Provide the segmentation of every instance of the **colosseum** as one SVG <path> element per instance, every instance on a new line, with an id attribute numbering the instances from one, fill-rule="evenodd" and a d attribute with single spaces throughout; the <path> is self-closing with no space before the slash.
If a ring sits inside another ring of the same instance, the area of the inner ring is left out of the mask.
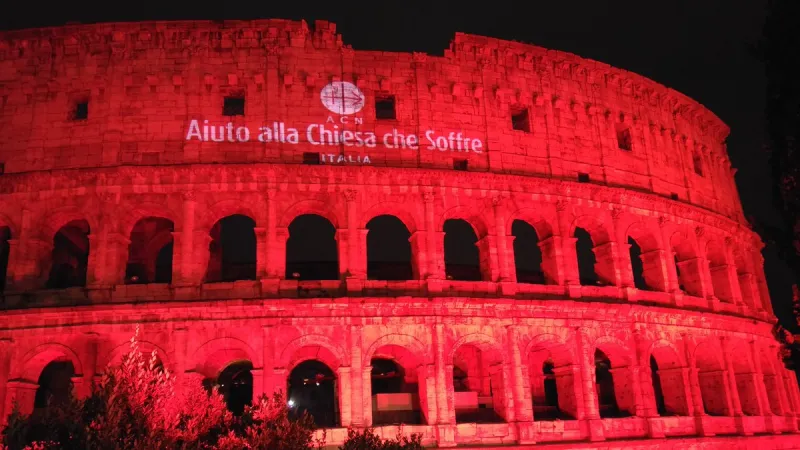
<path id="1" fill-rule="evenodd" d="M 374 427 L 379 434 L 422 433 L 424 443 L 440 447 L 575 442 L 587 448 L 687 448 L 789 448 L 797 439 L 800 399 L 797 377 L 781 364 L 761 253 L 762 241 L 746 224 L 726 149 L 727 125 L 696 101 L 641 76 L 560 51 L 459 33 L 442 56 L 355 50 L 344 44 L 333 23 L 260 20 L 94 24 L 0 33 L 0 287 L 0 415 L 7 416 L 14 404 L 31 413 L 71 391 L 82 397 L 125 352 L 138 325 L 143 346 L 181 380 L 220 386 L 234 412 L 262 393 L 285 391 L 291 408 L 310 412 L 331 446 L 344 441 L 348 427 Z"/>

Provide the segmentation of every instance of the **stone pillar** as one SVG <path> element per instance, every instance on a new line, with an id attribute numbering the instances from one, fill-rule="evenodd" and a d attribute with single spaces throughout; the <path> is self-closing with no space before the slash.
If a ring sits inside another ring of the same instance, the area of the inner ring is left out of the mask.
<path id="1" fill-rule="evenodd" d="M 500 197 L 494 197 L 493 202 L 495 221 L 496 249 L 499 268 L 499 282 L 516 282 L 515 257 L 512 244 L 514 236 L 507 236 L 506 229 L 506 218 L 502 206 Z"/>
<path id="2" fill-rule="evenodd" d="M 764 381 L 764 376 L 758 350 L 755 341 L 750 341 L 748 350 L 751 356 L 753 375 L 754 386 L 758 403 L 759 415 L 772 415 L 768 395 Z"/>
<path id="3" fill-rule="evenodd" d="M 266 278 L 266 269 L 267 263 L 266 259 L 267 255 L 267 243 L 268 237 L 266 228 L 262 227 L 254 227 L 253 231 L 254 231 L 256 243 L 256 269 L 255 274 L 257 281 Z"/>
<path id="4" fill-rule="evenodd" d="M 730 347 L 730 340 L 724 337 L 720 339 L 723 352 L 723 357 L 725 365 L 725 369 L 724 369 L 728 384 L 729 397 L 732 405 L 732 411 L 734 416 L 742 416 L 743 414 L 740 400 L 736 382 L 736 374 L 733 365 L 733 360 L 730 353 L 732 350 Z"/>
<path id="5" fill-rule="evenodd" d="M 731 246 L 731 240 L 729 237 L 725 239 L 725 248 L 726 266 L 728 282 L 730 286 L 730 298 L 733 303 L 737 305 L 742 304 L 742 300 L 741 289 L 739 283 L 737 269 Z"/>
<path id="6" fill-rule="evenodd" d="M 7 417 L 11 411 L 6 408 L 6 397 L 12 350 L 11 345 L 11 339 L 4 338 L 0 340 L 0 430 L 4 427 Z"/>
<path id="7" fill-rule="evenodd" d="M 572 231 L 570 228 L 569 216 L 567 212 L 567 202 L 563 200 L 559 200 L 556 204 L 558 223 L 561 239 L 561 250 L 562 254 L 560 272 L 562 275 L 563 283 L 568 287 L 569 295 L 574 298 L 580 296 L 580 280 L 576 248 L 577 239 L 573 235 Z"/>
<path id="8" fill-rule="evenodd" d="M 371 375 L 372 367 L 370 363 L 362 367 L 361 376 L 361 388 L 362 393 L 360 403 L 362 410 L 363 419 L 362 420 L 362 426 L 367 427 L 373 426 L 371 381 Z"/>
<path id="9" fill-rule="evenodd" d="M 480 257 L 480 265 L 482 280 L 494 282 L 498 280 L 499 276 L 499 268 L 497 250 L 496 237 L 493 235 L 487 235 L 479 239 L 476 244 L 478 248 Z"/>
<path id="10" fill-rule="evenodd" d="M 48 278 L 52 260 L 53 243 L 52 239 L 48 241 L 32 237 L 24 237 L 20 239 L 12 239 L 8 241 L 10 248 L 9 261 L 8 266 L 10 270 L 7 275 L 7 292 L 24 292 L 43 288 Z"/>
<path id="11" fill-rule="evenodd" d="M 87 270 L 87 287 L 94 289 L 110 288 L 115 285 L 124 283 L 125 272 L 130 243 L 128 238 L 118 233 L 106 230 L 96 234 L 89 234 L 89 264 Z"/>
<path id="12" fill-rule="evenodd" d="M 429 265 L 427 251 L 428 232 L 417 230 L 410 235 L 409 241 L 411 245 L 412 257 L 412 272 L 414 279 L 427 279 L 430 269 Z"/>
<path id="13" fill-rule="evenodd" d="M 434 425 L 438 423 L 437 399 L 436 380 L 436 372 L 434 364 L 422 364 L 417 369 L 419 387 L 420 405 L 427 424 Z"/>
<path id="14" fill-rule="evenodd" d="M 188 330 L 183 327 L 176 327 L 172 332 L 173 356 L 172 354 L 173 364 L 173 369 L 176 379 L 176 385 L 181 386 L 185 381 L 185 375 L 187 368 L 188 350 L 187 346 L 188 342 Z"/>
<path id="15" fill-rule="evenodd" d="M 4 411 L 8 413 L 13 412 L 15 402 L 18 406 L 20 413 L 27 415 L 31 413 L 34 409 L 35 393 L 39 386 L 38 384 L 25 380 L 7 381 L 6 389 L 5 404 Z M 5 421 L 7 417 L 5 417 L 1 420 Z"/>
<path id="16" fill-rule="evenodd" d="M 425 226 L 427 233 L 427 255 L 429 267 L 427 271 L 429 279 L 440 280 L 444 279 L 444 252 L 442 239 L 437 239 L 438 235 L 435 213 L 435 196 L 432 189 L 423 191 L 425 222 Z"/>
<path id="17" fill-rule="evenodd" d="M 665 256 L 666 252 L 660 249 L 655 249 L 641 253 L 641 258 L 643 265 L 643 276 L 648 287 L 654 290 L 662 292 L 671 292 L 669 284 L 669 276 L 667 266 L 672 266 L 674 272 L 674 265 L 671 261 L 668 263 Z"/>
<path id="18" fill-rule="evenodd" d="M 94 387 L 95 380 L 100 372 L 99 368 L 97 367 L 98 361 L 99 334 L 95 332 L 87 332 L 86 335 L 85 348 L 85 352 L 82 356 L 83 376 L 83 383 L 85 387 L 84 393 L 85 397 L 90 395 Z"/>
<path id="19" fill-rule="evenodd" d="M 349 339 L 351 352 L 351 376 L 352 380 L 351 387 L 351 395 L 348 400 L 342 399 L 351 403 L 351 425 L 355 427 L 362 427 L 366 426 L 364 409 L 368 406 L 371 412 L 371 398 L 368 404 L 365 403 L 363 393 L 362 360 L 363 356 L 361 351 L 362 347 L 361 327 L 356 325 L 349 326 Z M 371 382 L 370 378 L 366 381 Z"/>
<path id="20" fill-rule="evenodd" d="M 351 368 L 347 366 L 340 366 L 337 371 L 338 383 L 339 393 L 338 391 L 340 418 L 340 423 L 341 427 L 350 427 L 352 423 L 351 408 L 354 405 L 348 400 L 352 397 L 351 383 L 352 375 Z"/>
<path id="21" fill-rule="evenodd" d="M 262 290 L 262 294 L 269 295 L 278 295 L 280 280 L 285 277 L 286 250 L 286 244 L 288 232 L 285 228 L 280 234 L 277 227 L 276 206 L 276 188 L 270 187 L 266 191 L 265 253 L 261 255 L 264 260 L 264 275 L 261 280 Z"/>
<path id="22" fill-rule="evenodd" d="M 700 436 L 714 436 L 715 434 L 712 426 L 707 421 L 707 415 L 705 411 L 699 379 L 699 373 L 690 348 L 690 342 L 686 334 L 682 333 L 681 341 L 685 359 L 689 365 L 688 371 L 685 378 L 688 382 L 688 388 L 690 392 L 691 404 L 690 414 L 695 416 L 696 435 Z"/>
<path id="23" fill-rule="evenodd" d="M 195 223 L 196 197 L 195 193 L 191 191 L 183 192 L 182 224 L 180 232 L 180 248 L 174 245 L 173 266 L 178 270 L 173 270 L 173 284 L 176 286 L 184 286 L 199 285 L 202 280 L 202 276 L 197 276 L 194 260 L 194 256 L 197 236 L 195 232 Z M 206 254 L 209 248 L 206 244 Z"/>
<path id="24" fill-rule="evenodd" d="M 250 371 L 252 378 L 252 404 L 256 404 L 260 398 L 265 392 L 264 390 L 265 372 L 263 368 L 252 368 Z"/>
<path id="25" fill-rule="evenodd" d="M 436 375 L 436 387 L 437 421 L 436 427 L 437 445 L 441 447 L 452 447 L 456 446 L 455 435 L 455 414 L 453 376 L 453 362 L 445 360 L 446 345 L 443 324 L 432 324 L 434 363 L 434 368 Z"/>
<path id="26" fill-rule="evenodd" d="M 348 264 L 346 270 L 349 271 L 349 277 L 361 280 L 366 279 L 367 256 L 366 241 L 366 237 L 367 229 L 359 229 L 359 205 L 357 201 L 358 196 L 358 192 L 354 190 L 346 190 L 344 194 L 346 201 L 348 239 L 347 252 L 347 258 Z M 346 269 L 339 269 L 344 273 Z"/>
<path id="27" fill-rule="evenodd" d="M 587 338 L 586 333 L 579 328 L 575 328 L 576 344 L 576 358 L 580 369 L 583 392 L 585 418 L 587 421 L 588 434 L 591 441 L 601 441 L 605 440 L 603 427 L 600 419 L 597 393 L 595 387 L 595 373 L 594 354 L 593 350 L 586 342 Z"/>
<path id="28" fill-rule="evenodd" d="M 541 267 L 545 278 L 545 284 L 561 285 L 565 284 L 563 269 L 564 265 L 563 256 L 564 252 L 563 247 L 562 237 L 558 235 L 554 235 L 540 241 L 538 245 L 542 254 L 542 263 Z"/>
<path id="29" fill-rule="evenodd" d="M 754 251 L 754 269 L 756 277 L 756 283 L 758 288 L 760 307 L 769 314 L 770 318 L 774 316 L 774 314 L 768 289 L 764 269 L 764 259 L 760 251 Z"/>
<path id="30" fill-rule="evenodd" d="M 262 337 L 262 365 L 263 371 L 262 392 L 270 397 L 280 390 L 282 382 L 274 378 L 276 364 L 275 345 L 276 335 L 275 328 L 271 325 L 264 325 L 262 328 L 261 339 Z"/>
<path id="31" fill-rule="evenodd" d="M 532 402 L 527 375 L 522 358 L 519 339 L 519 331 L 516 326 L 507 326 L 508 351 L 510 356 L 509 374 L 509 378 L 506 382 L 507 386 L 511 388 L 511 395 L 512 403 L 509 407 L 513 407 L 514 415 L 517 425 L 519 440 L 519 444 L 531 444 L 535 443 L 535 438 L 533 428 L 534 412 L 533 414 Z"/>
<path id="32" fill-rule="evenodd" d="M 633 286 L 633 282 L 630 270 L 620 271 L 616 263 L 621 260 L 616 242 L 611 241 L 596 246 L 592 249 L 596 258 L 595 271 L 600 280 L 610 285 L 619 286 Z M 627 252 L 628 246 L 626 243 L 623 251 Z M 625 273 L 626 278 L 621 279 L 621 273 Z M 629 267 L 629 258 L 626 258 L 627 264 Z"/>

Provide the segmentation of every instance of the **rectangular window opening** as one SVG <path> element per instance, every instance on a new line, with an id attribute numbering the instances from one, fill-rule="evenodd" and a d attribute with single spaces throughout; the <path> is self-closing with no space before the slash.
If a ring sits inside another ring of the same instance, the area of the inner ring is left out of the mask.
<path id="1" fill-rule="evenodd" d="M 4 162 L 0 162 L 0 175 L 2 175 L 4 174 L 5 164 Z"/>
<path id="2" fill-rule="evenodd" d="M 629 127 L 622 129 L 617 129 L 617 137 L 618 145 L 619 149 L 626 151 L 632 151 L 632 139 Z"/>
<path id="3" fill-rule="evenodd" d="M 702 176 L 703 176 L 703 172 L 702 159 L 700 155 L 696 152 L 694 152 L 693 155 L 693 161 L 694 171 L 697 175 Z"/>
<path id="4" fill-rule="evenodd" d="M 81 99 L 75 101 L 70 112 L 70 120 L 88 120 L 88 107 L 89 103 L 88 99 Z"/>
<path id="5" fill-rule="evenodd" d="M 396 97 L 392 96 L 385 95 L 376 97 L 375 104 L 375 109 L 376 119 L 383 120 L 392 120 L 396 119 L 396 105 L 395 98 Z"/>
<path id="6" fill-rule="evenodd" d="M 312 165 L 319 165 L 320 163 L 320 155 L 319 153 L 311 152 L 304 152 L 303 155 L 303 164 Z"/>
<path id="7" fill-rule="evenodd" d="M 467 171 L 468 169 L 468 161 L 465 159 L 454 159 L 453 162 L 453 168 L 456 170 L 463 171 Z"/>
<path id="8" fill-rule="evenodd" d="M 245 100 L 244 96 L 240 95 L 238 96 L 230 96 L 224 98 L 223 107 L 223 116 L 245 116 Z"/>
<path id="9" fill-rule="evenodd" d="M 522 131 L 528 133 L 530 132 L 530 124 L 528 108 L 512 108 L 511 112 L 511 116 L 512 126 L 513 130 Z"/>
<path id="10" fill-rule="evenodd" d="M 589 174 L 583 173 L 578 173 L 578 181 L 582 183 L 586 183 L 590 181 L 590 179 Z"/>
<path id="11" fill-rule="evenodd" d="M 674 200 L 679 200 L 679 197 L 677 193 L 671 193 L 670 196 L 671 199 Z"/>

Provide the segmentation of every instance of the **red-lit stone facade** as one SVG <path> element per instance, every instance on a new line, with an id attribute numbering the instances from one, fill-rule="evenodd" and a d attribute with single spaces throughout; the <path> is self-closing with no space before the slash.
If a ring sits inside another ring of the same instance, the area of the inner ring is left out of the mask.
<path id="1" fill-rule="evenodd" d="M 757 448 L 785 445 L 797 436 L 800 401 L 797 380 L 779 361 L 759 237 L 746 226 L 725 147 L 728 128 L 697 102 L 642 77 L 567 53 L 459 33 L 444 56 L 358 51 L 343 45 L 332 24 L 266 20 L 228 23 L 192 22 L 93 25 L 19 31 L 0 34 L 0 191 L 0 228 L 8 261 L 0 328 L 0 412 L 7 415 L 14 401 L 30 412 L 43 372 L 53 361 L 70 364 L 75 393 L 85 395 L 107 366 L 119 360 L 138 323 L 144 345 L 183 381 L 215 380 L 231 362 L 250 364 L 254 394 L 284 389 L 295 366 L 314 359 L 328 367 L 334 376 L 336 427 L 326 430 L 329 443 L 342 442 L 348 428 L 375 425 L 382 434 L 394 437 L 398 425 L 381 425 L 374 419 L 389 410 L 416 410 L 420 424 L 402 426 L 438 446 L 700 436 L 709 444 L 732 445 L 723 435 L 752 436 L 736 445 Z M 410 134 L 461 132 L 482 142 L 474 150 L 329 146 L 323 152 L 355 162 L 305 164 L 320 148 L 309 143 L 303 130 L 313 123 L 375 133 L 378 140 L 395 129 Z M 338 280 L 306 280 L 287 272 L 287 248 L 294 219 L 310 213 L 328 222 L 336 247 Z M 371 220 L 386 214 L 400 220 L 406 233 L 379 239 L 409 242 L 411 279 L 386 281 L 367 274 Z M 191 119 L 256 127 L 282 121 L 301 130 L 299 142 L 201 142 L 186 138 Z M 250 276 L 223 282 L 218 222 L 236 214 L 250 219 L 255 266 Z M 479 280 L 465 281 L 447 267 L 447 223 L 467 224 L 478 253 Z M 351 82 L 364 94 L 363 110 L 348 116 L 331 113 L 320 102 L 321 89 L 337 80 Z M 401 392 L 372 395 L 375 358 L 394 361 L 403 374 Z M 538 282 L 519 280 L 523 228 L 534 234 Z M 588 234 L 594 264 L 580 269 L 580 233 Z M 239 113 L 223 117 L 227 97 L 238 99 Z"/>

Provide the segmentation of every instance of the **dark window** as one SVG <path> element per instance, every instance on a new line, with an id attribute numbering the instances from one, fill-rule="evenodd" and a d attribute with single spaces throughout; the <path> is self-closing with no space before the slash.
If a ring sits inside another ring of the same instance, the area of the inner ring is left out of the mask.
<path id="1" fill-rule="evenodd" d="M 376 119 L 387 120 L 392 120 L 396 119 L 396 105 L 394 96 L 380 96 L 376 98 L 375 103 Z"/>
<path id="2" fill-rule="evenodd" d="M 308 152 L 304 152 L 303 155 L 303 164 L 316 165 L 320 164 L 320 157 L 319 153 Z"/>
<path id="3" fill-rule="evenodd" d="M 513 108 L 511 114 L 512 128 L 517 131 L 530 132 L 530 124 L 529 117 L 528 108 Z"/>
<path id="4" fill-rule="evenodd" d="M 230 97 L 225 97 L 223 105 L 223 116 L 244 116 L 245 104 L 245 100 L 243 96 L 232 96 Z"/>
<path id="5" fill-rule="evenodd" d="M 678 200 L 679 198 L 678 194 L 676 193 L 671 193 L 670 196 L 671 199 L 674 200 Z"/>
<path id="6" fill-rule="evenodd" d="M 617 131 L 618 148 L 627 151 L 632 151 L 632 139 L 630 129 L 626 128 Z"/>
<path id="7" fill-rule="evenodd" d="M 0 175 L 4 174 L 4 162 L 0 162 Z"/>
<path id="8" fill-rule="evenodd" d="M 88 100 L 77 100 L 74 104 L 72 109 L 70 113 L 70 120 L 84 120 L 88 119 Z"/>
<path id="9" fill-rule="evenodd" d="M 702 158 L 700 154 L 696 151 L 694 151 L 693 154 L 693 161 L 694 171 L 697 175 L 702 176 L 703 176 L 703 171 Z"/>
<path id="10" fill-rule="evenodd" d="M 465 159 L 457 159 L 453 160 L 453 167 L 455 170 L 466 171 L 468 170 L 468 161 Z"/>
<path id="11" fill-rule="evenodd" d="M 589 174 L 583 173 L 578 173 L 578 181 L 584 183 L 589 182 L 590 180 Z"/>

